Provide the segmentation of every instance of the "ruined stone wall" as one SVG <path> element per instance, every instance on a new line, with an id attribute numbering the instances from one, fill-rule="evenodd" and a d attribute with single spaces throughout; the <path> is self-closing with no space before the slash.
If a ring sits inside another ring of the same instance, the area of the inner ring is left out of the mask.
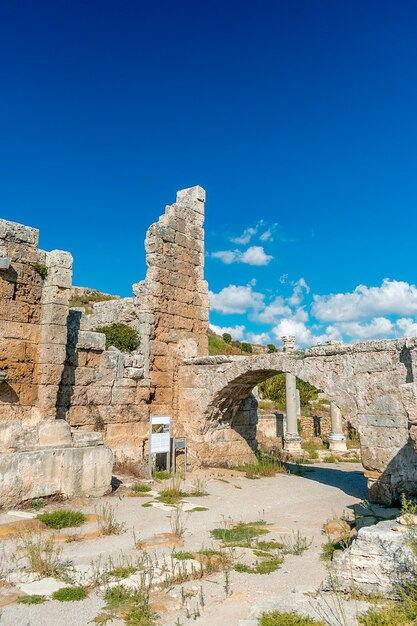
<path id="1" fill-rule="evenodd" d="M 164 215 L 149 228 L 145 241 L 147 272 L 145 280 L 133 286 L 135 297 L 93 303 L 91 313 L 81 309 L 72 309 L 68 321 L 68 340 L 64 373 L 61 382 L 58 403 L 59 416 L 67 418 L 74 428 L 103 431 L 105 441 L 119 457 L 140 458 L 147 454 L 147 444 L 150 413 L 172 415 L 175 399 L 177 362 L 185 355 L 207 354 L 208 303 L 208 289 L 203 277 L 204 257 L 204 191 L 198 187 L 178 192 L 176 204 L 167 207 Z M 94 332 L 96 328 L 122 322 L 132 327 L 138 332 L 140 340 L 137 349 L 132 354 L 124 354 L 114 348 L 105 349 L 104 335 Z"/>
<path id="2" fill-rule="evenodd" d="M 71 284 L 72 258 L 68 253 L 57 251 L 47 252 L 37 249 L 39 231 L 0 219 L 0 268 L 0 332 L 0 371 L 4 372 L 5 381 L 0 384 L 0 419 L 31 419 L 54 417 L 58 385 L 64 364 L 69 291 Z"/>

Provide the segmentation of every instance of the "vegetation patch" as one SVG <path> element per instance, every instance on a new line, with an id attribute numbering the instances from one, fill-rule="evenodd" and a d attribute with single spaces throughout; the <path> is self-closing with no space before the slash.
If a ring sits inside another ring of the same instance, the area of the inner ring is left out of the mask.
<path id="1" fill-rule="evenodd" d="M 189 512 L 199 512 L 208 511 L 209 509 L 207 507 L 197 506 L 188 511 Z"/>
<path id="2" fill-rule="evenodd" d="M 59 530 L 64 528 L 73 527 L 77 527 L 83 524 L 86 520 L 85 514 L 79 511 L 62 509 L 56 511 L 43 513 L 37 516 L 40 521 L 50 528 Z"/>
<path id="3" fill-rule="evenodd" d="M 152 504 L 152 502 L 146 502 L 142 504 L 142 507 L 147 508 L 154 506 Z"/>
<path id="4" fill-rule="evenodd" d="M 115 567 L 108 572 L 109 576 L 113 578 L 120 579 L 126 578 L 137 571 L 136 567 L 132 565 L 132 566 L 125 565 L 125 566 L 121 565 L 116 567 Z"/>
<path id="5" fill-rule="evenodd" d="M 285 373 L 280 373 L 274 376 L 273 376 L 259 384 L 258 387 L 262 397 L 273 401 L 279 409 L 285 411 L 286 401 L 286 396 Z M 296 385 L 300 393 L 300 403 L 302 408 L 308 408 L 311 400 L 317 400 L 320 390 L 308 383 L 297 378 Z M 294 352 L 292 352 L 290 356 L 294 356 Z"/>
<path id="6" fill-rule="evenodd" d="M 153 478 L 156 480 L 162 481 L 163 480 L 168 480 L 170 477 L 171 479 L 171 474 L 169 471 L 165 470 L 158 470 L 153 473 Z"/>
<path id="7" fill-rule="evenodd" d="M 147 493 L 151 491 L 152 490 L 150 486 L 142 484 L 135 484 L 131 487 L 132 491 L 140 493 Z"/>
<path id="8" fill-rule="evenodd" d="M 32 595 L 22 596 L 18 598 L 18 603 L 21 604 L 42 604 L 46 601 L 46 597 L 43 595 L 38 595 L 34 594 Z"/>
<path id="9" fill-rule="evenodd" d="M 190 552 L 181 551 L 179 552 L 173 552 L 170 556 L 174 559 L 180 560 L 195 559 L 195 555 L 194 554 Z"/>
<path id="10" fill-rule="evenodd" d="M 234 566 L 235 571 L 242 573 L 255 574 L 268 574 L 278 570 L 283 562 L 283 558 L 279 558 L 277 557 L 258 562 L 257 564 L 251 567 L 244 564 L 239 564 L 239 563 Z"/>
<path id="11" fill-rule="evenodd" d="M 62 548 L 55 545 L 51 537 L 46 538 L 41 535 L 37 536 L 29 533 L 20 535 L 20 540 L 17 546 L 18 552 L 22 554 L 27 564 L 30 571 L 35 572 L 44 577 L 55 576 L 59 576 L 64 572 L 64 567 L 61 561 Z"/>
<path id="12" fill-rule="evenodd" d="M 39 262 L 35 262 L 32 266 L 36 273 L 44 280 L 47 278 L 48 274 L 48 268 L 43 264 Z"/>
<path id="13" fill-rule="evenodd" d="M 99 332 L 105 334 L 106 338 L 106 347 L 107 349 L 112 346 L 117 348 L 122 352 L 131 352 L 135 350 L 139 343 L 139 336 L 136 330 L 126 324 L 120 323 L 114 323 L 110 325 L 101 327 L 95 329 L 95 332 Z"/>
<path id="14" fill-rule="evenodd" d="M 246 478 L 251 479 L 256 479 L 262 476 L 273 476 L 279 473 L 287 473 L 286 467 L 278 457 L 268 454 L 258 454 L 254 460 L 244 464 L 236 466 L 234 469 L 245 473 Z"/>
<path id="15" fill-rule="evenodd" d="M 304 616 L 294 612 L 287 612 L 273 611 L 271 612 L 265 613 L 258 619 L 259 626 L 326 626 L 323 621 L 314 619 L 310 617 Z"/>
<path id="16" fill-rule="evenodd" d="M 263 528 L 266 524 L 266 522 L 261 521 L 257 522 L 253 522 L 245 523 L 241 522 L 234 526 L 221 528 L 216 528 L 210 531 L 212 537 L 223 542 L 226 545 L 230 546 L 251 547 L 251 543 L 254 538 L 269 533 L 267 529 Z"/>
<path id="17" fill-rule="evenodd" d="M 107 623 L 104 621 L 99 621 L 102 616 L 109 621 L 119 619 L 123 619 L 125 624 L 129 626 L 156 626 L 158 615 L 150 608 L 149 595 L 147 591 L 140 589 L 128 589 L 121 585 L 108 589 L 105 594 L 105 600 L 106 604 L 105 609 L 106 613 L 96 618 L 96 623 Z"/>
<path id="18" fill-rule="evenodd" d="M 216 335 L 208 334 L 208 343 L 209 355 L 240 355 L 245 354 L 240 346 L 235 344 L 239 342 L 229 343 L 231 342 L 226 342 L 223 338 Z"/>
<path id="19" fill-rule="evenodd" d="M 417 584 L 407 585 L 402 591 L 398 601 L 392 601 L 378 608 L 372 607 L 367 613 L 363 614 L 358 617 L 358 623 L 362 626 L 411 626 L 417 623 Z"/>
<path id="20" fill-rule="evenodd" d="M 81 294 L 77 294 L 71 297 L 69 301 L 69 306 L 73 308 L 84 308 L 87 315 L 93 313 L 93 305 L 98 302 L 102 302 L 106 301 L 120 299 L 116 296 L 113 296 L 96 292 L 98 293 Z"/>
<path id="21" fill-rule="evenodd" d="M 31 508 L 35 510 L 39 510 L 41 509 L 45 506 L 45 502 L 43 498 L 35 498 L 37 499 L 33 499 L 30 504 Z"/>
<path id="22" fill-rule="evenodd" d="M 88 595 L 87 590 L 83 587 L 65 587 L 56 591 L 52 594 L 52 598 L 61 602 L 66 602 L 81 601 L 85 599 Z"/>

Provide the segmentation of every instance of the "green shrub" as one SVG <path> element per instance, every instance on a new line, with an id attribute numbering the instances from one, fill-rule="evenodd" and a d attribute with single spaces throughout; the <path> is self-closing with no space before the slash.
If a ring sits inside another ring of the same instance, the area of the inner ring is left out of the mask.
<path id="1" fill-rule="evenodd" d="M 253 351 L 252 345 L 248 343 L 244 342 L 241 343 L 241 348 L 244 352 L 249 353 L 251 354 Z"/>
<path id="2" fill-rule="evenodd" d="M 56 591 L 52 594 L 52 598 L 59 601 L 63 602 L 74 601 L 79 601 L 84 600 L 87 596 L 87 590 L 83 587 L 65 587 Z"/>
<path id="3" fill-rule="evenodd" d="M 231 334 L 227 333 L 223 333 L 222 337 L 224 341 L 228 344 L 230 344 L 232 340 L 232 338 Z"/>
<path id="4" fill-rule="evenodd" d="M 36 273 L 44 280 L 47 278 L 48 272 L 48 268 L 40 262 L 36 262 L 32 266 Z"/>
<path id="5" fill-rule="evenodd" d="M 86 517 L 83 513 L 79 511 L 67 510 L 63 509 L 52 512 L 48 512 L 38 515 L 37 518 L 47 526 L 54 529 L 60 529 L 70 527 L 78 527 L 86 521 Z"/>
<path id="6" fill-rule="evenodd" d="M 273 353 L 277 352 L 277 349 L 275 345 L 271 343 L 267 345 L 267 346 L 269 353 Z"/>
<path id="7" fill-rule="evenodd" d="M 137 348 L 139 341 L 139 336 L 137 331 L 133 328 L 125 324 L 119 323 L 113 323 L 113 324 L 101 327 L 95 329 L 95 332 L 100 332 L 105 334 L 106 338 L 106 348 L 113 346 L 123 352 L 132 352 Z"/>
<path id="8" fill-rule="evenodd" d="M 23 604 L 41 604 L 45 602 L 47 598 L 43 595 L 38 595 L 34 594 L 32 595 L 22 596 L 18 598 L 18 603 Z"/>
<path id="9" fill-rule="evenodd" d="M 304 616 L 294 612 L 288 612 L 272 611 L 274 612 L 264 613 L 259 619 L 259 626 L 325 626 L 325 622 L 316 620 L 310 617 Z"/>

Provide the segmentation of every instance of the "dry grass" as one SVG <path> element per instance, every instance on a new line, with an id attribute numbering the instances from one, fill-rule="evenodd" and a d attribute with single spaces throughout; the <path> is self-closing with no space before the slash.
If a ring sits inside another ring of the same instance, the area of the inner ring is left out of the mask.
<path id="1" fill-rule="evenodd" d="M 127 457 L 116 458 L 113 468 L 113 473 L 118 474 L 123 474 L 131 476 L 137 478 L 141 479 L 146 478 L 148 473 L 146 464 L 143 459 L 137 460 L 128 459 Z"/>

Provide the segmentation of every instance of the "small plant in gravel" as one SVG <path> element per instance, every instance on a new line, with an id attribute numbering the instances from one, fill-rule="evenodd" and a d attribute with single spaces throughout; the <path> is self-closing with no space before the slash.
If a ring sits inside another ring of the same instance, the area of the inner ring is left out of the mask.
<path id="1" fill-rule="evenodd" d="M 43 513 L 37 516 L 40 521 L 50 528 L 58 530 L 69 527 L 78 527 L 86 521 L 86 517 L 83 512 L 71 510 L 64 509 L 55 511 Z"/>
<path id="2" fill-rule="evenodd" d="M 180 503 L 177 503 L 174 508 L 171 514 L 170 519 L 170 523 L 172 532 L 177 538 L 181 539 L 185 531 L 184 523 L 183 522 L 182 509 Z"/>
<path id="3" fill-rule="evenodd" d="M 305 538 L 298 529 L 297 532 L 293 532 L 291 538 L 283 537 L 282 541 L 284 544 L 284 548 L 283 552 L 286 554 L 291 554 L 299 556 L 311 546 L 312 540 L 308 541 L 306 537 Z"/>
<path id="4" fill-rule="evenodd" d="M 200 478 L 196 478 L 193 482 L 191 486 L 191 490 L 189 495 L 195 497 L 201 497 L 209 495 L 207 491 L 207 483 L 204 479 Z"/>
<path id="5" fill-rule="evenodd" d="M 178 552 L 174 552 L 170 555 L 173 559 L 182 560 L 193 559 L 195 558 L 194 554 L 190 552 L 180 551 Z"/>
<path id="6" fill-rule="evenodd" d="M 99 516 L 97 524 L 98 522 L 99 531 L 101 535 L 117 535 L 122 533 L 124 529 L 124 524 L 117 522 L 115 515 L 115 509 L 109 504 L 107 503 L 98 508 L 97 512 Z"/>
<path id="7" fill-rule="evenodd" d="M 148 590 L 140 588 L 136 589 L 129 589 L 121 585 L 110 588 L 106 591 L 104 597 L 106 604 L 105 609 L 106 613 L 101 615 L 108 616 L 108 621 L 114 620 L 118 618 L 123 619 L 125 624 L 129 626 L 153 626 L 157 624 L 157 614 L 151 609 Z M 96 617 L 96 622 L 100 623 Z"/>
<path id="8" fill-rule="evenodd" d="M 37 573 L 44 577 L 63 575 L 62 574 L 65 568 L 61 560 L 62 548 L 55 545 L 52 537 L 46 538 L 41 535 L 26 534 L 22 534 L 19 538 L 17 546 L 18 552 L 22 553 L 30 571 Z"/>
<path id="9" fill-rule="evenodd" d="M 38 595 L 34 594 L 32 595 L 22 596 L 18 598 L 18 603 L 21 604 L 42 604 L 46 601 L 46 597 L 43 595 Z"/>
<path id="10" fill-rule="evenodd" d="M 266 522 L 260 521 L 246 523 L 241 522 L 233 526 L 229 525 L 226 521 L 224 528 L 216 528 L 209 532 L 213 538 L 221 541 L 226 545 L 230 546 L 251 547 L 251 543 L 254 538 L 268 533 L 269 531 L 262 527 L 266 526 Z"/>
<path id="11" fill-rule="evenodd" d="M 182 479 L 178 476 L 173 476 L 168 487 L 160 491 L 159 495 L 157 499 L 162 502 L 166 504 L 178 504 L 183 497 L 187 497 L 189 493 L 182 491 Z"/>
<path id="12" fill-rule="evenodd" d="M 134 484 L 131 488 L 132 491 L 136 493 L 140 493 L 144 494 L 148 493 L 152 490 L 150 486 L 143 484 Z"/>
<path id="13" fill-rule="evenodd" d="M 206 511 L 210 510 L 206 507 L 197 506 L 189 510 L 188 512 L 200 512 Z"/>
<path id="14" fill-rule="evenodd" d="M 319 621 L 310 617 L 304 616 L 294 612 L 288 613 L 290 612 L 271 611 L 273 612 L 263 613 L 258 622 L 259 626 L 326 626 L 323 621 Z"/>
<path id="15" fill-rule="evenodd" d="M 61 602 L 77 601 L 81 601 L 85 599 L 88 595 L 87 590 L 83 587 L 64 587 L 52 593 L 52 598 Z"/>
<path id="16" fill-rule="evenodd" d="M 234 566 L 235 571 L 242 573 L 257 574 L 268 574 L 278 570 L 283 562 L 283 557 L 278 557 L 276 558 L 270 558 L 263 561 L 257 562 L 255 566 L 250 566 L 243 564 L 239 563 Z"/>

